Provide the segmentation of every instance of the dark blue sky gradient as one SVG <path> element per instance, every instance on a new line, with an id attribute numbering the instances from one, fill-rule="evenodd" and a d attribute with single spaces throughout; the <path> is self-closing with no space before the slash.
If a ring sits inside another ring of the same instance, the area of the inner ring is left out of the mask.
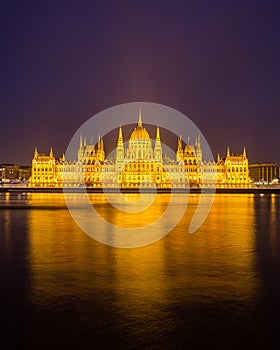
<path id="1" fill-rule="evenodd" d="M 121 103 L 140 101 L 160 103 L 176 109 L 188 116 L 201 130 L 207 139 L 215 156 L 217 152 L 225 155 L 228 144 L 234 153 L 240 153 L 246 145 L 250 162 L 265 161 L 280 161 L 280 107 L 279 96 L 280 68 L 280 1 L 72 1 L 7 1 L 1 4 L 0 18 L 1 76 L 0 114 L 1 118 L 0 163 L 8 162 L 22 164 L 30 164 L 35 145 L 42 152 L 47 152 L 52 145 L 56 156 L 64 152 L 73 134 L 91 116 L 105 109 Z"/>

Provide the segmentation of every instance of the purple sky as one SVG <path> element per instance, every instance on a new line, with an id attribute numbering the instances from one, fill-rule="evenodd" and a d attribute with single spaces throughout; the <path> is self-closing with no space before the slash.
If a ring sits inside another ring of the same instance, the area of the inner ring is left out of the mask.
<path id="1" fill-rule="evenodd" d="M 280 65 L 280 1 L 122 1 L 58 1 L 7 1 L 1 4 L 0 18 L 1 72 L 0 85 L 1 89 L 0 102 L 1 127 L 0 148 L 0 163 L 30 164 L 35 145 L 39 152 L 47 152 L 52 145 L 56 156 L 64 152 L 75 131 L 94 114 L 108 108 L 122 103 L 140 101 L 160 103 L 176 109 L 188 116 L 200 129 L 207 139 L 215 156 L 218 151 L 224 156 L 228 145 L 234 153 L 241 153 L 245 144 L 250 162 L 265 161 L 280 161 L 280 104 L 279 99 Z"/>

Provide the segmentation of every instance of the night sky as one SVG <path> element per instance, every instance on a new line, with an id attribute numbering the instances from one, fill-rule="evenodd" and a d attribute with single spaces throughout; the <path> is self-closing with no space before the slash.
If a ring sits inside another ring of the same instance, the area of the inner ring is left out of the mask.
<path id="1" fill-rule="evenodd" d="M 178 110 L 190 118 L 200 129 L 208 141 L 215 155 L 219 152 L 224 156 L 229 145 L 233 153 L 241 153 L 246 145 L 250 162 L 273 161 L 280 163 L 280 104 L 279 100 L 280 68 L 280 1 L 274 1 L 111 1 L 58 1 L 5 1 L 1 2 L 0 19 L 1 70 L 0 83 L 1 90 L 0 101 L 1 129 L 0 146 L 0 163 L 30 164 L 35 145 L 39 152 L 47 152 L 52 145 L 56 157 L 64 152 L 72 136 L 81 125 L 93 115 L 103 110 L 123 103 L 140 101 L 153 102 L 166 105 Z"/>

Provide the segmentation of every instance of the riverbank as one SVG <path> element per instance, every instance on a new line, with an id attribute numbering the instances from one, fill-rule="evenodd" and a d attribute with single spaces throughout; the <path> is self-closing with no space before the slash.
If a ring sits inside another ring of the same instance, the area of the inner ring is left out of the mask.
<path id="1" fill-rule="evenodd" d="M 99 188 L 93 188 L 91 187 L 87 188 L 81 187 L 65 188 L 65 189 L 57 187 L 12 187 L 0 187 L 0 193 L 16 193 L 20 194 L 25 193 L 64 193 L 62 192 L 71 193 L 84 193 L 85 191 L 88 193 L 119 193 L 117 192 L 126 193 L 154 193 L 155 191 L 158 193 L 187 193 L 196 194 L 205 193 L 238 194 L 280 194 L 280 186 L 265 186 L 261 187 L 241 188 L 199 188 L 195 187 L 187 188 L 175 188 L 171 189 L 161 188 L 156 189 L 146 188 L 139 188 L 141 189 L 133 188 L 105 188 L 107 189 Z"/>

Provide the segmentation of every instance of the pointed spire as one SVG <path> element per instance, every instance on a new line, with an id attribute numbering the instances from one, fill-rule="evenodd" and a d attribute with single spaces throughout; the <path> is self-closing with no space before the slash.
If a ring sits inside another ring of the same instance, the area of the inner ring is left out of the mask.
<path id="1" fill-rule="evenodd" d="M 245 157 L 247 157 L 246 152 L 246 148 L 244 147 L 243 153 L 243 157 L 247 158 Z"/>
<path id="2" fill-rule="evenodd" d="M 62 160 L 64 163 L 65 159 L 65 154 L 63 152 L 62 156 Z"/>
<path id="3" fill-rule="evenodd" d="M 86 136 L 84 138 L 84 146 L 86 146 L 87 145 Z"/>
<path id="4" fill-rule="evenodd" d="M 178 139 L 178 149 L 181 148 L 182 150 L 182 137 L 180 133 L 180 137 Z"/>
<path id="5" fill-rule="evenodd" d="M 138 127 L 142 127 L 142 115 L 141 106 L 139 112 Z"/>
<path id="6" fill-rule="evenodd" d="M 81 149 L 83 145 L 82 134 L 80 134 L 80 147 Z"/>
<path id="7" fill-rule="evenodd" d="M 230 148 L 228 146 L 227 151 L 227 157 L 230 157 Z"/>
<path id="8" fill-rule="evenodd" d="M 119 131 L 119 138 L 118 136 L 119 140 L 123 140 L 122 132 L 122 128 L 120 124 Z"/>
<path id="9" fill-rule="evenodd" d="M 200 133 L 197 138 L 197 147 L 200 148 Z"/>
<path id="10" fill-rule="evenodd" d="M 120 125 L 119 129 L 119 133 L 118 140 L 117 144 L 118 142 L 118 145 L 122 145 L 123 143 L 122 129 Z"/>
<path id="11" fill-rule="evenodd" d="M 160 137 L 160 133 L 159 126 L 157 126 L 156 135 L 155 145 L 154 152 L 154 158 L 156 162 L 161 164 L 162 162 L 162 150 Z"/>
<path id="12" fill-rule="evenodd" d="M 50 154 L 49 152 L 50 157 L 53 157 L 53 151 L 51 146 L 50 150 Z"/>
<path id="13" fill-rule="evenodd" d="M 99 160 L 103 162 L 104 160 L 105 155 L 104 148 L 103 137 L 102 140 L 99 133 L 99 135 L 97 147 L 97 156 Z"/>
<path id="14" fill-rule="evenodd" d="M 220 157 L 220 154 L 218 152 L 217 161 L 219 163 L 221 159 Z"/>
<path id="15" fill-rule="evenodd" d="M 178 137 L 178 142 L 176 156 L 177 161 L 183 161 L 183 151 L 182 138 L 181 133 L 179 139 Z"/>
<path id="16" fill-rule="evenodd" d="M 156 141 L 160 141 L 160 133 L 159 126 L 157 126 L 156 135 Z"/>
<path id="17" fill-rule="evenodd" d="M 124 159 L 124 148 L 123 141 L 122 128 L 120 124 L 119 130 L 119 134 L 117 143 L 116 154 L 116 164 L 121 165 L 123 163 Z"/>
<path id="18" fill-rule="evenodd" d="M 38 155 L 37 147 L 35 147 L 34 153 L 34 157 Z"/>

